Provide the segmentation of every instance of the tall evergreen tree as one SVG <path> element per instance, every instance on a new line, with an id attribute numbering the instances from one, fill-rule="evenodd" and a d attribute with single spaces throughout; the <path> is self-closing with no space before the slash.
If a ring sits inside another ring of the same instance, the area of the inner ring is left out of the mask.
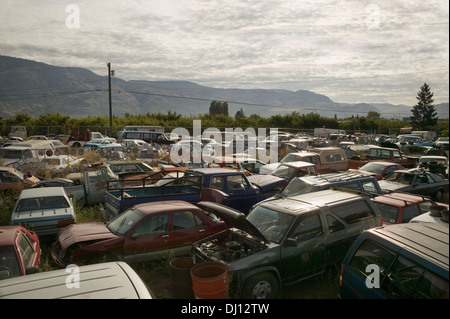
<path id="1" fill-rule="evenodd" d="M 434 104 L 433 93 L 425 82 L 417 94 L 416 100 L 417 98 L 418 102 L 411 111 L 413 115 L 410 117 L 410 121 L 413 127 L 417 130 L 429 130 L 437 124 L 438 119 Z"/>

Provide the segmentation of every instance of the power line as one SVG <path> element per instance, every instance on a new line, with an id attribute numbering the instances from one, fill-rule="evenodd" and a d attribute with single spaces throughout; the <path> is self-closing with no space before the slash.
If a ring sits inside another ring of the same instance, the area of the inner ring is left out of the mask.
<path id="1" fill-rule="evenodd" d="M 31 93 L 26 96 L 8 95 L 6 95 L 0 96 L 0 101 L 11 101 L 27 99 L 42 98 L 60 96 L 76 94 L 81 94 L 95 92 L 101 92 L 108 91 L 105 89 L 95 89 L 93 90 L 82 90 L 78 91 L 56 92 L 35 93 Z"/>

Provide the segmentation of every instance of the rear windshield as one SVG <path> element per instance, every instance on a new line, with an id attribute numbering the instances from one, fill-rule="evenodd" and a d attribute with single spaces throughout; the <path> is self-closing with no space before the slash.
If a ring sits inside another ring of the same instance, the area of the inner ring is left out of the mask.
<path id="1" fill-rule="evenodd" d="M 16 212 L 20 212 L 34 210 L 56 209 L 61 208 L 69 208 L 70 205 L 66 198 L 62 196 L 50 196 L 52 197 L 31 198 L 19 200 L 17 207 Z"/>

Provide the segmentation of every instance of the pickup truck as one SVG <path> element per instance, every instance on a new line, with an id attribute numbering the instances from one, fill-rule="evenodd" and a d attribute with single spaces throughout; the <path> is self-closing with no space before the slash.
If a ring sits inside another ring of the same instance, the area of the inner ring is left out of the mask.
<path id="1" fill-rule="evenodd" d="M 307 151 L 289 153 L 281 159 L 280 163 L 276 163 L 266 164 L 260 168 L 260 174 L 271 174 L 278 168 L 279 164 L 289 162 L 300 161 L 309 162 L 316 165 L 317 173 L 322 174 L 330 173 L 347 170 L 348 160 L 345 152 L 342 148 L 336 147 L 316 147 L 307 152 Z"/>
<path id="2" fill-rule="evenodd" d="M 42 180 L 33 185 L 32 188 L 55 186 L 62 186 L 70 197 L 82 202 L 84 206 L 89 206 L 99 204 L 104 202 L 105 194 L 107 187 L 111 188 L 121 186 L 122 182 L 115 173 L 114 174 L 108 165 L 104 163 L 94 163 L 79 172 L 69 174 L 64 178 L 58 178 Z"/>
<path id="3" fill-rule="evenodd" d="M 393 148 L 383 147 L 375 145 L 368 145 L 370 146 L 365 146 L 359 150 L 356 150 L 355 155 L 351 156 L 348 160 L 348 169 L 357 169 L 366 164 L 372 161 L 388 161 L 396 163 L 401 165 L 406 168 L 412 168 L 417 167 L 417 163 L 416 158 L 412 158 L 406 157 L 401 153 L 399 149 Z"/>
<path id="4" fill-rule="evenodd" d="M 105 211 L 107 216 L 114 216 L 137 204 L 154 201 L 171 200 L 181 200 L 195 204 L 202 200 L 210 201 L 223 204 L 243 212 L 247 212 L 254 204 L 275 194 L 287 182 L 283 179 L 275 177 L 258 184 L 258 175 L 246 176 L 244 172 L 223 168 L 200 168 L 198 169 L 189 169 L 183 172 L 183 176 L 174 178 L 172 182 L 161 185 L 158 181 L 150 185 L 139 187 L 123 187 L 115 189 L 107 190 L 105 194 Z"/>

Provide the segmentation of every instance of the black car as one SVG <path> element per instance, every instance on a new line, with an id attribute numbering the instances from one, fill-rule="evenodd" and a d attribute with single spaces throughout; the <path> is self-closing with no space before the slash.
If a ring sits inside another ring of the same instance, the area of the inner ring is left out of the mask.
<path id="1" fill-rule="evenodd" d="M 397 170 L 393 172 L 384 179 L 379 181 L 379 185 L 384 192 L 404 192 L 429 196 L 439 203 L 442 200 L 444 193 L 448 193 L 449 189 L 449 181 L 442 176 L 433 173 L 423 169 L 417 168 L 406 170 Z"/>
<path id="2" fill-rule="evenodd" d="M 228 229 L 195 243 L 192 247 L 191 254 L 196 263 L 208 261 L 219 261 L 227 264 L 228 272 L 232 277 L 229 290 L 234 292 L 235 296 L 249 299 L 264 298 L 276 298 L 281 286 L 291 284 L 328 271 L 335 273 L 352 243 L 364 230 L 382 225 L 381 215 L 368 196 L 348 190 L 324 190 L 289 198 L 275 200 L 262 203 L 251 210 L 247 215 L 219 204 L 210 202 L 201 202 L 197 205 L 226 221 Z"/>

